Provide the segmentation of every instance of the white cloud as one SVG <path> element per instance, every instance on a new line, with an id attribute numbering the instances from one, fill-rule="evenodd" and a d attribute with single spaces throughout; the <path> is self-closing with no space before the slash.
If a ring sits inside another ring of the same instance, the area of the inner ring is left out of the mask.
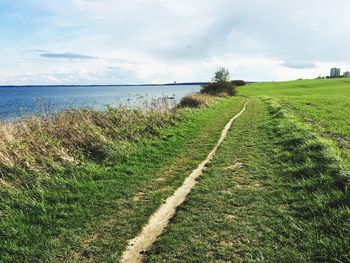
<path id="1" fill-rule="evenodd" d="M 348 17 L 349 1 L 345 0 L 326 1 L 276 0 L 178 0 L 134 0 L 130 1 L 114 0 L 64 0 L 60 1 L 30 0 L 32 9 L 36 7 L 46 14 L 44 19 L 40 19 L 41 14 L 16 14 L 32 25 L 32 34 L 22 41 L 0 44 L 0 54 L 3 59 L 0 65 L 0 83 L 33 81 L 49 83 L 50 81 L 63 83 L 78 82 L 104 83 L 147 82 L 196 81 L 210 79 L 212 72 L 219 66 L 224 65 L 231 69 L 231 76 L 252 80 L 281 80 L 285 79 L 315 77 L 319 74 L 327 74 L 329 65 L 341 66 L 350 69 L 350 54 L 347 49 L 350 39 Z M 26 50 L 48 50 L 40 52 L 22 53 Z M 72 58 L 76 59 L 53 59 L 59 57 Z M 41 53 L 49 54 L 48 56 L 40 57 Z"/>
<path id="2" fill-rule="evenodd" d="M 280 64 L 280 65 L 288 68 L 297 69 L 311 69 L 316 67 L 316 64 L 311 62 L 305 61 L 301 61 L 287 60 Z"/>
<path id="3" fill-rule="evenodd" d="M 91 59 L 97 59 L 96 57 L 85 55 L 70 52 L 58 53 L 54 53 L 44 52 L 40 54 L 40 56 L 45 58 L 52 59 L 67 59 L 72 60 L 76 59 L 80 60 Z"/>

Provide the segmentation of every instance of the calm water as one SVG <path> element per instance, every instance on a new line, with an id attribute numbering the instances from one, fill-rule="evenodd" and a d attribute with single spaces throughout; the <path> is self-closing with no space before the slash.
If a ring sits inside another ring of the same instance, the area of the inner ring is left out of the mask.
<path id="1" fill-rule="evenodd" d="M 25 114 L 29 115 L 38 114 L 44 110 L 48 110 L 52 112 L 68 108 L 92 107 L 99 110 L 103 110 L 108 105 L 117 105 L 122 103 L 137 104 L 137 101 L 152 100 L 164 96 L 175 97 L 176 101 L 189 93 L 199 91 L 200 86 L 196 85 L 182 85 L 180 86 L 86 86 L 76 86 L 54 87 L 50 86 L 28 87 L 0 87 L 0 118 L 7 120 L 13 119 Z"/>

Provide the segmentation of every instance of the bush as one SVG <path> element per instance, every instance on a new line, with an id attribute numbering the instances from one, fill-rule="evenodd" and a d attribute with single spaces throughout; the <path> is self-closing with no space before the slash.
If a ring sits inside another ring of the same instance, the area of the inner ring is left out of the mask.
<path id="1" fill-rule="evenodd" d="M 190 94 L 186 96 L 183 98 L 182 99 L 179 104 L 178 107 L 183 108 L 187 108 L 185 107 L 192 108 L 197 108 L 205 106 L 208 106 L 209 101 L 209 97 L 207 95 L 196 93 L 192 94 Z"/>
<path id="2" fill-rule="evenodd" d="M 211 96 L 216 96 L 226 94 L 226 96 L 232 96 L 236 95 L 236 87 L 233 83 L 224 81 L 220 81 L 222 82 L 214 82 L 206 84 L 203 85 L 200 92 L 206 94 L 213 95 Z"/>
<path id="3" fill-rule="evenodd" d="M 242 86 L 246 85 L 245 81 L 243 80 L 235 80 L 231 81 L 232 84 L 236 86 Z"/>
<path id="4" fill-rule="evenodd" d="M 236 95 L 236 86 L 241 86 L 245 84 L 245 82 L 241 80 L 231 81 L 230 80 L 230 75 L 229 70 L 223 67 L 220 67 L 215 73 L 211 83 L 205 84 L 202 86 L 201 91 L 202 94 L 208 94 L 214 96 L 218 96 L 222 97 L 227 96 L 232 96 Z"/>

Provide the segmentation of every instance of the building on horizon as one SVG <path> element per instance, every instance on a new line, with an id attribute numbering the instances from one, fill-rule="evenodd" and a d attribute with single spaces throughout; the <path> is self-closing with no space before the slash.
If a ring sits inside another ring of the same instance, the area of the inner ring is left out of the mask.
<path id="1" fill-rule="evenodd" d="M 340 76 L 341 69 L 339 68 L 335 68 L 337 67 L 333 68 L 330 70 L 330 77 L 333 78 L 339 78 Z"/>
<path id="2" fill-rule="evenodd" d="M 343 74 L 343 78 L 350 78 L 350 72 L 349 71 L 345 71 Z"/>

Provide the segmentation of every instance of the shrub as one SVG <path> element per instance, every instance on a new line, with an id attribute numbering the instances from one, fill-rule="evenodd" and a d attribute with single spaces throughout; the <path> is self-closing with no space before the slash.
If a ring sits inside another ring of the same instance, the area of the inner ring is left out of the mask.
<path id="1" fill-rule="evenodd" d="M 214 96 L 234 96 L 236 93 L 236 85 L 235 81 L 230 82 L 230 75 L 228 69 L 221 67 L 215 73 L 211 83 L 204 84 L 201 89 L 201 93 L 208 94 Z M 236 82 L 240 85 L 242 85 L 242 81 L 240 81 Z"/>
<path id="2" fill-rule="evenodd" d="M 246 85 L 245 81 L 243 80 L 235 80 L 231 81 L 232 84 L 236 86 L 242 86 Z"/>
<path id="3" fill-rule="evenodd" d="M 208 106 L 209 101 L 209 97 L 208 96 L 204 94 L 194 93 L 195 94 L 190 94 L 186 96 L 183 98 L 182 99 L 179 104 L 178 107 L 183 108 L 187 107 L 192 108 L 197 108 L 205 106 Z"/>
<path id="4" fill-rule="evenodd" d="M 201 89 L 201 93 L 208 94 L 214 96 L 218 96 L 220 93 L 220 95 L 225 94 L 228 96 L 232 96 L 236 95 L 236 86 L 230 82 L 226 82 L 223 81 L 219 82 L 214 82 L 206 84 L 203 85 Z"/>

